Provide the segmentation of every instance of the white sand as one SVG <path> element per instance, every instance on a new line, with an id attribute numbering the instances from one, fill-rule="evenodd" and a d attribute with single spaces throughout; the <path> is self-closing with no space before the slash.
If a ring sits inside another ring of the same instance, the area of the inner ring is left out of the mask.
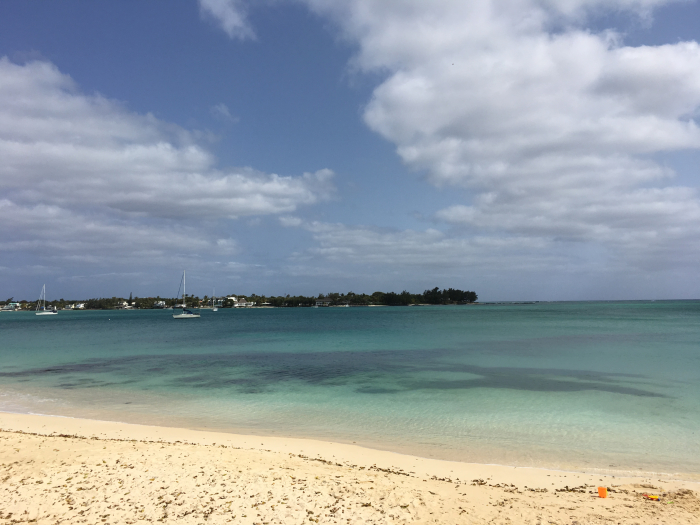
<path id="1" fill-rule="evenodd" d="M 448 462 L 367 449 L 358 446 L 309 440 L 251 436 L 54 417 L 0 413 L 0 523 L 136 523 L 140 521 L 183 523 L 299 524 L 304 523 L 412 523 L 593 524 L 700 523 L 700 501 L 696 495 L 698 483 L 648 478 L 624 478 L 536 469 Z M 610 498 L 602 499 L 597 496 L 598 485 L 611 488 Z M 643 493 L 662 495 L 660 503 L 644 499 Z"/>

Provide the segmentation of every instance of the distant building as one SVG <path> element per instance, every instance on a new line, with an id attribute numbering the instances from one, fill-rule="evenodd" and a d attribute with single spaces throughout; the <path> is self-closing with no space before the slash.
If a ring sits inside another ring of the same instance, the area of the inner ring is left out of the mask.
<path id="1" fill-rule="evenodd" d="M 251 307 L 257 304 L 256 302 L 250 302 L 244 297 L 230 296 L 225 299 L 232 302 L 234 308 L 238 308 Z M 221 305 L 222 300 L 218 300 L 218 304 Z"/>
<path id="2" fill-rule="evenodd" d="M 167 306 L 166 305 L 165 301 L 161 300 L 157 301 L 155 301 L 153 305 L 153 308 L 158 309 L 163 309 Z"/>
<path id="3" fill-rule="evenodd" d="M 3 311 L 13 311 L 20 310 L 21 308 L 21 304 L 16 302 L 9 302 L 0 309 Z"/>
<path id="4" fill-rule="evenodd" d="M 315 305 L 318 306 L 322 306 L 326 307 L 331 305 L 330 304 L 334 301 L 330 298 L 328 297 L 317 298 Z"/>
<path id="5" fill-rule="evenodd" d="M 257 304 L 254 302 L 250 302 L 249 300 L 248 302 L 246 298 L 239 298 L 237 302 L 234 303 L 234 307 L 242 308 L 255 306 Z"/>

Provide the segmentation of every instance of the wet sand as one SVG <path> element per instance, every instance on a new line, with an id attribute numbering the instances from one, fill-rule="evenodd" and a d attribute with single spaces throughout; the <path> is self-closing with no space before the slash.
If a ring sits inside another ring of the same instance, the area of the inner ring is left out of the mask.
<path id="1" fill-rule="evenodd" d="M 300 524 L 307 523 L 367 524 L 371 523 L 508 524 L 695 524 L 700 523 L 699 483 L 650 477 L 617 477 L 539 469 L 462 463 L 427 459 L 345 444 L 299 439 L 251 436 L 56 417 L 0 413 L 0 523 L 80 523 L 129 524 L 143 522 L 182 523 Z M 598 498 L 598 485 L 609 488 L 609 498 Z M 644 494 L 660 495 L 660 501 L 647 500 Z"/>

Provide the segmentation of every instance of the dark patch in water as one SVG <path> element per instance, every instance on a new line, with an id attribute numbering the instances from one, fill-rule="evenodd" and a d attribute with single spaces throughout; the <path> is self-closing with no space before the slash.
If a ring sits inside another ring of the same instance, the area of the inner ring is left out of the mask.
<path id="1" fill-rule="evenodd" d="M 585 382 L 558 380 L 534 374 L 524 374 L 517 376 L 489 375 L 476 379 L 441 381 L 419 381 L 402 384 L 406 390 L 446 390 L 484 388 L 509 389 L 527 391 L 552 392 L 576 392 L 589 390 L 646 397 L 667 397 L 658 393 L 608 382 L 595 381 Z"/>
<path id="2" fill-rule="evenodd" d="M 92 388 L 139 383 L 159 377 L 162 385 L 169 388 L 212 389 L 227 389 L 242 394 L 255 394 L 282 387 L 283 383 L 298 382 L 315 386 L 352 386 L 357 393 L 381 395 L 420 390 L 465 390 L 477 388 L 488 388 L 546 392 L 602 391 L 617 394 L 651 397 L 667 397 L 639 386 L 639 375 L 563 369 L 515 367 L 482 367 L 450 362 L 455 351 L 424 351 L 402 351 L 299 353 L 291 354 L 277 353 L 133 356 L 108 359 L 93 359 L 51 367 L 2 372 L 0 376 L 22 380 L 52 376 L 59 378 L 58 387 L 67 389 Z M 435 377 L 439 373 L 450 373 L 450 379 L 419 379 L 417 374 Z M 97 380 L 99 374 L 110 374 L 109 381 Z M 454 375 L 461 373 L 468 377 L 454 379 Z"/>
<path id="3" fill-rule="evenodd" d="M 364 387 L 359 387 L 354 390 L 359 393 L 372 394 L 397 394 L 403 391 L 399 389 L 393 389 L 378 387 L 374 387 L 366 386 Z"/>

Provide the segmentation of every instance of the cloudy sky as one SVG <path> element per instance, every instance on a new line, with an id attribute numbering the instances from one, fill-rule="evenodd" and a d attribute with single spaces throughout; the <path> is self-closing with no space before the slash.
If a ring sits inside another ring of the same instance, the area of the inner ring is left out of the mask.
<path id="1" fill-rule="evenodd" d="M 222 0 L 97 2 L 10 0 L 0 3 L 0 296 L 34 299 L 46 282 L 49 298 L 175 295 L 183 268 L 188 269 L 188 293 L 316 294 L 331 291 L 419 291 L 436 286 L 475 290 L 483 301 L 700 298 L 700 24 L 700 2 L 686 0 Z"/>

